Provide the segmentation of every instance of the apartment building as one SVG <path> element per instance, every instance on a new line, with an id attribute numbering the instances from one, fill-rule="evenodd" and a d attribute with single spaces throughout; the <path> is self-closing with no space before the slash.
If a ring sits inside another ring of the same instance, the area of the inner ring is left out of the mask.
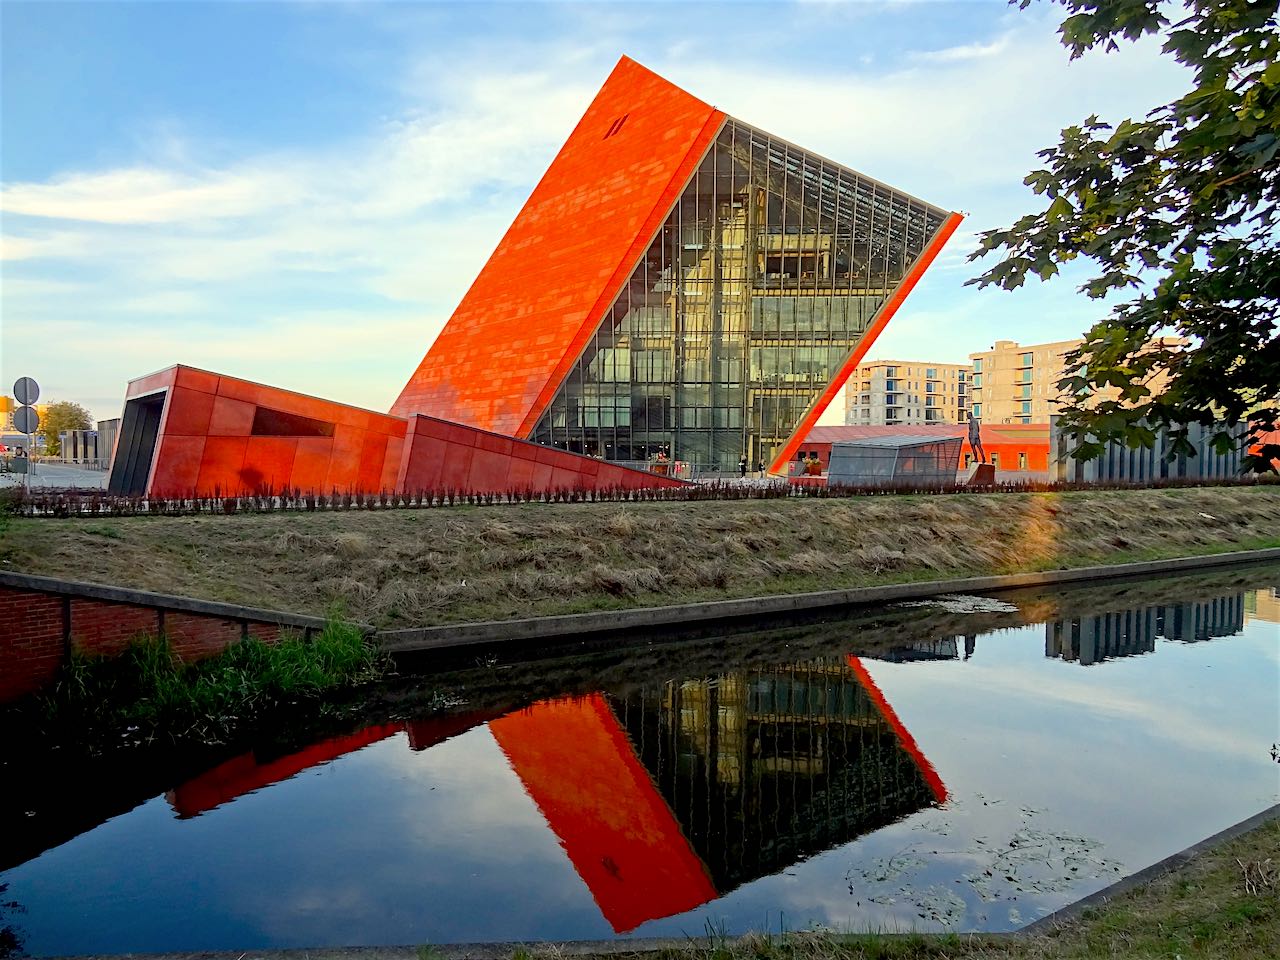
<path id="1" fill-rule="evenodd" d="M 847 382 L 845 397 L 845 424 L 856 426 L 940 423 L 962 423 L 968 420 L 970 367 L 965 364 L 951 364 L 916 361 L 884 360 L 861 364 Z"/>
<path id="2" fill-rule="evenodd" d="M 971 416 L 988 423 L 1045 423 L 1057 412 L 1062 397 L 1056 383 L 1068 374 L 1065 355 L 1084 341 L 1075 339 L 1025 346 L 1010 340 L 997 341 L 990 350 L 971 354 L 972 368 L 970 391 Z M 1185 346 L 1190 342 L 1184 338 L 1168 337 L 1152 341 L 1152 345 Z M 1119 388 L 1108 388 L 1093 395 L 1093 401 L 1119 396 Z M 1162 375 L 1149 384 L 1153 392 L 1161 392 L 1166 378 Z"/>
<path id="3" fill-rule="evenodd" d="M 988 351 L 970 354 L 972 363 L 971 406 L 972 416 L 990 423 L 1044 423 L 1056 412 L 1060 395 L 1056 384 L 1066 373 L 1065 354 L 1081 344 L 1080 338 L 1065 341 L 1023 346 L 1015 341 L 1000 340 Z"/>

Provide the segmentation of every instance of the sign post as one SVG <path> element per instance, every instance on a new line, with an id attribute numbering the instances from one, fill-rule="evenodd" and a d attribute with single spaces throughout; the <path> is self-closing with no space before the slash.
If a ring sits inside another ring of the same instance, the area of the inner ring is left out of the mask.
<path id="1" fill-rule="evenodd" d="M 38 383 L 31 377 L 20 377 L 14 384 L 14 397 L 20 405 L 15 411 L 13 416 L 15 429 L 27 436 L 25 486 L 29 491 L 31 474 L 34 464 L 33 456 L 34 450 L 34 435 L 38 429 L 40 421 L 39 415 L 32 405 L 39 399 L 40 391 Z"/>

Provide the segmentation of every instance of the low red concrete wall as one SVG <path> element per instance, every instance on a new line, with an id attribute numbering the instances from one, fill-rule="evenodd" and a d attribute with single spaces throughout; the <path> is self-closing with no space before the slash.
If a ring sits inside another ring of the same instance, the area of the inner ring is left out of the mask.
<path id="1" fill-rule="evenodd" d="M 636 489 L 683 486 L 685 482 L 660 475 L 430 417 L 418 415 L 411 420 L 406 440 L 406 450 L 397 487 L 399 491 L 448 490 L 471 493 L 501 493 L 530 490 L 536 492 L 564 489 Z"/>
<path id="2" fill-rule="evenodd" d="M 189 663 L 220 652 L 247 636 L 274 643 L 283 631 L 305 632 L 324 628 L 323 620 L 117 588 L 5 573 L 0 575 L 0 670 L 0 703 L 34 692 L 52 679 L 71 652 L 108 656 L 117 655 L 138 635 L 166 635 L 178 657 Z"/>

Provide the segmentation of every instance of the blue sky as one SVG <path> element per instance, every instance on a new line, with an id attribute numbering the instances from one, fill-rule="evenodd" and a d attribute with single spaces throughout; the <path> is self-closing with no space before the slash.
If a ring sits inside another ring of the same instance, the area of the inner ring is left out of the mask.
<path id="1" fill-rule="evenodd" d="M 1 4 L 0 182 L 0 369 L 5 387 L 21 374 L 41 380 L 47 398 L 80 400 L 99 417 L 117 416 L 126 380 L 178 361 L 381 410 L 389 406 L 618 57 L 626 53 L 726 112 L 969 217 L 872 351 L 871 356 L 956 362 L 1002 338 L 1033 342 L 1078 336 L 1097 316 L 1099 307 L 1076 294 L 1072 275 L 1011 294 L 966 288 L 974 231 L 1010 222 L 1036 202 L 1020 181 L 1061 128 L 1094 112 L 1113 120 L 1142 113 L 1185 87 L 1183 72 L 1148 43 L 1071 63 L 1055 38 L 1061 8 L 1042 3 L 1023 12 L 999 2 L 596 3 L 6 3 Z"/>

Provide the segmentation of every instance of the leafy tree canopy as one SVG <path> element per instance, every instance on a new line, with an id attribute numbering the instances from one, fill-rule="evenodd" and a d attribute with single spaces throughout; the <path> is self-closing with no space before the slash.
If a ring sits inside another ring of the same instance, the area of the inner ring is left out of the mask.
<path id="1" fill-rule="evenodd" d="M 80 404 L 69 401 L 58 401 L 48 405 L 41 418 L 39 432 L 45 439 L 45 453 L 49 456 L 57 456 L 61 453 L 59 432 L 90 429 L 92 425 L 90 413 Z"/>
<path id="2" fill-rule="evenodd" d="M 1128 297 L 1094 325 L 1068 361 L 1073 373 L 1058 383 L 1072 401 L 1062 408 L 1064 426 L 1076 435 L 1080 457 L 1097 456 L 1106 440 L 1124 439 L 1130 446 L 1152 446 L 1155 427 L 1170 426 L 1177 450 L 1188 451 L 1183 424 L 1251 420 L 1255 436 L 1275 428 L 1280 394 L 1280 93 L 1280 31 L 1275 0 L 1183 0 L 1181 5 L 1145 0 L 1051 0 L 1070 11 L 1058 31 L 1073 60 L 1096 47 L 1113 52 L 1120 42 L 1156 35 L 1164 52 L 1189 68 L 1192 84 L 1186 94 L 1140 118 L 1108 123 L 1096 115 L 1062 131 L 1060 143 L 1039 153 L 1045 165 L 1024 180 L 1047 204 L 1009 227 L 984 232 L 971 261 L 997 251 L 1003 259 L 970 283 L 1014 290 L 1031 275 L 1046 281 L 1076 257 L 1093 260 L 1097 272 L 1080 290 L 1095 300 L 1121 293 Z M 1246 460 L 1246 469 L 1267 470 L 1280 445 L 1269 444 Z M 1148 343 L 1169 330 L 1192 340 L 1188 348 Z M 1214 433 L 1215 448 L 1224 452 L 1238 441 L 1222 428 Z M 1087 401 L 1090 391 L 1119 387 L 1120 399 Z M 1166 390 L 1155 396 L 1150 385 L 1161 375 L 1169 377 Z M 1024 10 L 1032 0 L 1011 0 Z"/>

